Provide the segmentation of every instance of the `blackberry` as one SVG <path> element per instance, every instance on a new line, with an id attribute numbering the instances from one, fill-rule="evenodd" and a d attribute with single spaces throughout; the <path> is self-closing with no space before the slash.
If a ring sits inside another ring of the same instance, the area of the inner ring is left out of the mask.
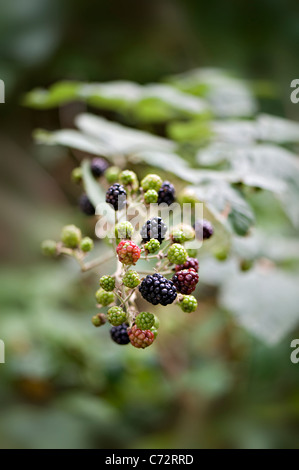
<path id="1" fill-rule="evenodd" d="M 82 169 L 81 167 L 77 167 L 73 169 L 71 175 L 71 179 L 74 183 L 78 184 L 82 182 Z"/>
<path id="2" fill-rule="evenodd" d="M 182 270 L 192 268 L 197 272 L 198 272 L 199 268 L 199 264 L 197 259 L 195 258 L 188 257 L 185 263 L 180 265 L 176 265 L 175 267 L 175 271 L 177 272 Z"/>
<path id="3" fill-rule="evenodd" d="M 140 329 L 135 325 L 131 327 L 133 328 L 129 328 L 128 331 L 129 338 L 132 345 L 137 348 L 141 348 L 143 349 L 151 345 L 153 342 L 155 338 L 154 333 L 150 330 L 142 330 Z"/>
<path id="4" fill-rule="evenodd" d="M 138 190 L 139 186 L 139 184 L 136 173 L 132 171 L 129 170 L 125 170 L 121 172 L 119 176 L 119 180 L 122 185 L 127 186 L 129 190 L 134 192 Z"/>
<path id="5" fill-rule="evenodd" d="M 145 250 L 150 253 L 153 254 L 157 252 L 160 248 L 160 244 L 159 241 L 153 238 L 154 239 L 152 239 L 144 245 Z"/>
<path id="6" fill-rule="evenodd" d="M 116 306 L 109 308 L 107 315 L 108 321 L 114 326 L 118 326 L 122 324 L 126 321 L 126 314 L 123 309 L 117 306 Z"/>
<path id="7" fill-rule="evenodd" d="M 159 175 L 153 174 L 148 174 L 141 182 L 141 186 L 144 191 L 145 192 L 151 189 L 153 189 L 158 192 L 162 185 L 162 180 Z"/>
<path id="8" fill-rule="evenodd" d="M 204 219 L 203 220 L 199 220 L 195 222 L 194 227 L 197 239 L 202 240 L 208 239 L 213 235 L 214 231 L 212 224 L 208 221 L 208 220 Z"/>
<path id="9" fill-rule="evenodd" d="M 187 259 L 188 255 L 186 249 L 181 245 L 177 243 L 174 243 L 169 249 L 167 255 L 167 257 L 171 263 L 176 264 L 184 264 Z"/>
<path id="10" fill-rule="evenodd" d="M 92 323 L 95 327 L 99 327 L 105 324 L 106 322 L 106 318 L 105 314 L 101 313 L 98 313 L 98 314 L 92 317 Z"/>
<path id="11" fill-rule="evenodd" d="M 195 297 L 191 295 L 184 295 L 182 299 L 179 303 L 179 305 L 183 312 L 190 313 L 196 310 L 197 308 L 197 301 Z"/>
<path id="12" fill-rule="evenodd" d="M 140 280 L 138 272 L 133 270 L 128 270 L 124 275 L 122 280 L 124 285 L 127 287 L 132 289 L 136 287 L 140 284 Z"/>
<path id="13" fill-rule="evenodd" d="M 108 168 L 107 169 L 105 172 L 105 177 L 108 182 L 108 183 L 112 184 L 117 182 L 119 178 L 120 170 L 121 169 L 116 166 L 112 166 Z"/>
<path id="14" fill-rule="evenodd" d="M 147 220 L 147 221 L 143 226 L 140 233 L 142 238 L 143 243 L 149 242 L 152 238 L 157 239 L 161 244 L 164 239 L 167 231 L 167 228 L 161 217 L 154 217 L 154 218 Z"/>
<path id="15" fill-rule="evenodd" d="M 127 221 L 126 221 L 118 223 L 115 227 L 115 235 L 117 239 L 131 239 L 132 235 L 133 235 L 134 229 L 131 223 Z"/>
<path id="16" fill-rule="evenodd" d="M 57 243 L 53 240 L 45 240 L 44 242 L 43 240 L 41 247 L 42 251 L 45 256 L 54 257 L 57 253 Z"/>
<path id="17" fill-rule="evenodd" d="M 154 314 L 147 312 L 142 312 L 138 314 L 135 320 L 136 325 L 138 329 L 145 330 L 149 329 L 153 326 L 154 326 L 155 321 L 155 317 Z"/>
<path id="18" fill-rule="evenodd" d="M 176 272 L 172 278 L 173 283 L 177 290 L 179 292 L 183 294 L 188 295 L 192 293 L 195 289 L 199 279 L 198 273 L 193 269 L 191 267 L 190 269 L 186 269 Z"/>
<path id="19" fill-rule="evenodd" d="M 81 230 L 77 227 L 74 225 L 68 225 L 64 227 L 63 228 L 61 234 L 61 239 L 64 245 L 69 248 L 76 248 L 79 244 L 81 240 Z"/>
<path id="20" fill-rule="evenodd" d="M 86 253 L 92 250 L 94 246 L 94 244 L 93 240 L 89 237 L 84 237 L 81 241 L 80 246 L 81 250 Z"/>
<path id="21" fill-rule="evenodd" d="M 95 208 L 86 194 L 82 194 L 79 200 L 79 206 L 82 212 L 85 214 L 89 216 L 91 216 L 95 215 Z"/>
<path id="22" fill-rule="evenodd" d="M 119 183 L 115 183 L 107 190 L 106 195 L 106 201 L 107 203 L 112 205 L 115 211 L 120 210 L 126 205 L 126 192 L 123 186 Z"/>
<path id="23" fill-rule="evenodd" d="M 170 205 L 174 202 L 175 198 L 175 189 L 173 185 L 168 181 L 164 181 L 161 187 L 158 192 L 158 204 L 165 203 L 169 206 Z"/>
<path id="24" fill-rule="evenodd" d="M 100 285 L 105 291 L 109 292 L 114 290 L 115 286 L 115 280 L 112 276 L 108 275 L 105 275 L 100 278 Z"/>
<path id="25" fill-rule="evenodd" d="M 121 325 L 112 327 L 110 330 L 111 339 L 116 343 L 120 345 L 125 345 L 129 343 L 130 339 L 127 332 L 127 327 L 126 323 L 122 323 Z"/>
<path id="26" fill-rule="evenodd" d="M 158 192 L 153 189 L 149 189 L 151 190 L 146 191 L 144 195 L 144 200 L 146 204 L 157 203 L 158 199 Z"/>
<path id="27" fill-rule="evenodd" d="M 139 287 L 139 290 L 143 298 L 154 305 L 160 304 L 164 306 L 173 303 L 177 296 L 177 292 L 173 282 L 167 279 L 160 274 L 156 273 L 152 275 L 147 275 Z"/>
<path id="28" fill-rule="evenodd" d="M 116 249 L 118 257 L 120 262 L 126 265 L 135 265 L 139 258 L 140 258 L 141 250 L 135 243 L 129 240 L 122 240 L 118 245 Z"/>
<path id="29" fill-rule="evenodd" d="M 106 292 L 104 289 L 100 288 L 95 294 L 96 299 L 99 305 L 106 306 L 114 302 L 115 298 L 113 292 Z"/>
<path id="30" fill-rule="evenodd" d="M 96 157 L 91 160 L 90 168 L 92 173 L 94 177 L 98 178 L 98 177 L 102 176 L 107 169 L 109 165 L 107 161 L 106 160 L 102 158 Z"/>

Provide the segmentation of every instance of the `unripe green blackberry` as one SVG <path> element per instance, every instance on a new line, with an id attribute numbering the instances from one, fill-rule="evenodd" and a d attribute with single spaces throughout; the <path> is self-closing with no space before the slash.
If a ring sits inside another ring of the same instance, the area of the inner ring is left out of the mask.
<path id="1" fill-rule="evenodd" d="M 126 320 L 126 314 L 123 309 L 117 306 L 116 306 L 109 308 L 107 315 L 108 321 L 114 326 L 118 326 L 125 322 Z"/>
<path id="2" fill-rule="evenodd" d="M 145 250 L 149 252 L 151 254 L 153 254 L 159 251 L 160 247 L 160 242 L 156 239 L 152 238 L 154 239 L 152 239 L 144 245 Z"/>
<path id="3" fill-rule="evenodd" d="M 155 316 L 151 313 L 147 312 L 140 312 L 136 317 L 135 322 L 138 329 L 145 330 L 150 329 L 154 324 L 155 320 Z"/>
<path id="4" fill-rule="evenodd" d="M 124 275 L 122 280 L 124 285 L 127 287 L 132 289 L 136 287 L 140 284 L 140 280 L 138 272 L 133 270 L 128 270 Z"/>
<path id="5" fill-rule="evenodd" d="M 190 225 L 181 223 L 177 228 L 183 232 L 185 239 L 185 241 L 190 241 L 194 239 L 195 237 L 195 231 L 193 227 Z"/>
<path id="6" fill-rule="evenodd" d="M 213 252 L 214 257 L 219 261 L 226 261 L 228 257 L 228 249 L 224 247 L 216 249 Z"/>
<path id="7" fill-rule="evenodd" d="M 160 323 L 160 322 L 159 318 L 155 315 L 154 316 L 154 323 L 153 327 L 157 329 L 159 329 Z"/>
<path id="8" fill-rule="evenodd" d="M 156 339 L 158 334 L 158 332 L 157 327 L 156 329 L 154 325 L 153 327 L 150 328 L 150 330 L 153 334 L 154 335 L 154 339 Z"/>
<path id="9" fill-rule="evenodd" d="M 196 258 L 198 250 L 194 249 L 187 249 L 188 256 L 191 258 Z"/>
<path id="10" fill-rule="evenodd" d="M 42 251 L 45 256 L 54 257 L 57 253 L 57 245 L 55 241 L 53 240 L 44 240 L 41 245 L 41 247 Z"/>
<path id="11" fill-rule="evenodd" d="M 108 183 L 112 184 L 119 181 L 120 168 L 116 166 L 110 166 L 104 173 L 104 175 Z"/>
<path id="12" fill-rule="evenodd" d="M 109 292 L 114 290 L 115 286 L 115 280 L 112 276 L 108 275 L 105 275 L 100 278 L 100 285 L 105 291 Z"/>
<path id="13" fill-rule="evenodd" d="M 71 179 L 74 183 L 78 184 L 82 182 L 82 169 L 81 167 L 77 167 L 73 169 L 71 175 Z"/>
<path id="14" fill-rule="evenodd" d="M 106 322 L 106 318 L 104 314 L 102 313 L 100 313 L 92 317 L 92 324 L 97 327 L 99 327 L 105 324 Z"/>
<path id="15" fill-rule="evenodd" d="M 158 192 L 161 187 L 163 182 L 161 178 L 158 175 L 154 174 L 149 174 L 145 176 L 141 182 L 141 186 L 144 191 L 145 192 L 151 189 L 153 189 Z"/>
<path id="16" fill-rule="evenodd" d="M 121 172 L 119 176 L 119 182 L 124 186 L 128 187 L 129 190 L 134 191 L 134 192 L 138 190 L 139 186 L 139 184 L 137 176 L 135 172 L 129 170 L 125 170 Z"/>
<path id="17" fill-rule="evenodd" d="M 115 298 L 113 292 L 107 292 L 103 289 L 101 288 L 96 292 L 95 296 L 98 303 L 99 304 L 103 306 L 106 306 L 114 302 Z"/>
<path id="18" fill-rule="evenodd" d="M 177 243 L 174 243 L 169 249 L 167 255 L 168 260 L 172 263 L 175 264 L 184 264 L 187 259 L 188 255 L 186 249 L 181 245 Z"/>
<path id="19" fill-rule="evenodd" d="M 144 200 L 146 204 L 157 203 L 158 199 L 158 195 L 157 191 L 153 189 L 149 189 L 149 190 L 145 192 L 144 196 Z"/>
<path id="20" fill-rule="evenodd" d="M 179 303 L 180 308 L 185 312 L 190 313 L 196 310 L 197 308 L 197 301 L 195 297 L 191 295 L 184 295 L 182 299 Z"/>
<path id="21" fill-rule="evenodd" d="M 94 246 L 94 244 L 93 240 L 89 237 L 85 237 L 81 240 L 80 247 L 83 252 L 88 252 L 92 250 Z"/>
<path id="22" fill-rule="evenodd" d="M 244 259 L 240 260 L 240 270 L 245 272 L 251 269 L 254 263 L 254 261 L 249 259 Z"/>
<path id="23" fill-rule="evenodd" d="M 115 235 L 117 239 L 131 239 L 131 237 L 134 231 L 134 229 L 131 223 L 127 221 L 126 221 L 118 223 L 115 227 Z"/>
<path id="24" fill-rule="evenodd" d="M 186 241 L 185 236 L 183 231 L 178 229 L 173 229 L 170 235 L 170 237 L 173 242 L 181 244 L 185 242 Z"/>
<path id="25" fill-rule="evenodd" d="M 69 248 L 76 248 L 79 244 L 81 240 L 81 230 L 77 227 L 74 225 L 68 225 L 62 228 L 61 239 L 64 245 Z"/>
<path id="26" fill-rule="evenodd" d="M 193 207 L 197 202 L 198 204 L 199 200 L 194 190 L 193 190 L 189 188 L 184 188 L 180 193 L 178 197 L 178 202 L 181 204 L 188 203 L 192 205 Z"/>

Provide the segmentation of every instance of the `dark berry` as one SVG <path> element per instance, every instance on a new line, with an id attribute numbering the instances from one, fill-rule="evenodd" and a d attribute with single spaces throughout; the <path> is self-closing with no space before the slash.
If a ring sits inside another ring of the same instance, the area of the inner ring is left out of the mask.
<path id="1" fill-rule="evenodd" d="M 176 265 L 175 267 L 175 271 L 177 272 L 182 270 L 192 268 L 197 272 L 198 272 L 199 268 L 199 264 L 197 259 L 195 258 L 188 257 L 185 263 L 180 265 Z"/>
<path id="2" fill-rule="evenodd" d="M 169 182 L 168 181 L 164 181 L 161 187 L 158 192 L 158 204 L 165 203 L 168 205 L 170 205 L 174 202 L 175 198 L 175 189 L 173 185 Z"/>
<path id="3" fill-rule="evenodd" d="M 129 343 L 130 339 L 127 332 L 127 327 L 126 323 L 120 324 L 122 325 L 112 327 L 110 330 L 110 334 L 113 341 L 120 345 L 125 345 Z"/>
<path id="4" fill-rule="evenodd" d="M 142 238 L 142 240 L 144 243 L 148 242 L 152 239 L 157 239 L 161 244 L 164 239 L 167 231 L 167 228 L 161 217 L 154 217 L 146 222 L 143 226 L 140 233 Z"/>
<path id="5" fill-rule="evenodd" d="M 98 177 L 102 176 L 108 167 L 109 165 L 106 160 L 102 158 L 96 157 L 91 160 L 90 168 L 93 175 L 93 176 Z"/>
<path id="6" fill-rule="evenodd" d="M 179 271 L 175 273 L 172 279 L 173 283 L 175 286 L 178 292 L 187 295 L 191 294 L 195 289 L 199 279 L 198 273 L 193 269 L 191 267 L 190 269 L 186 269 Z"/>
<path id="7" fill-rule="evenodd" d="M 167 279 L 160 274 L 156 273 L 152 275 L 147 275 L 139 287 L 140 292 L 143 298 L 154 305 L 160 304 L 165 306 L 172 303 L 177 296 L 177 292 L 173 282 Z"/>
<path id="8" fill-rule="evenodd" d="M 117 183 L 115 183 L 107 190 L 106 195 L 106 202 L 112 205 L 115 211 L 120 210 L 125 206 L 126 202 L 126 192 L 124 188 L 121 184 Z"/>
<path id="9" fill-rule="evenodd" d="M 95 215 L 95 208 L 86 194 L 84 194 L 80 197 L 79 202 L 79 206 L 83 213 L 90 216 Z"/>
<path id="10" fill-rule="evenodd" d="M 208 220 L 204 219 L 203 220 L 199 220 L 195 222 L 194 226 L 197 239 L 202 240 L 208 239 L 213 235 L 214 231 L 212 224 L 208 221 Z"/>

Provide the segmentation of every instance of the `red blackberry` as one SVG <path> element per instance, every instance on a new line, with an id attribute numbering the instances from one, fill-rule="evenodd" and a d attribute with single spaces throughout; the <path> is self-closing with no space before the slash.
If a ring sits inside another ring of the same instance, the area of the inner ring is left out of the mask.
<path id="1" fill-rule="evenodd" d="M 91 216 L 95 215 L 95 208 L 86 194 L 82 194 L 79 200 L 79 206 L 82 212 L 87 215 Z"/>
<path id="2" fill-rule="evenodd" d="M 194 227 L 197 239 L 202 240 L 208 239 L 213 235 L 214 231 L 212 224 L 208 221 L 208 220 L 204 219 L 203 220 L 199 220 L 195 222 Z"/>
<path id="3" fill-rule="evenodd" d="M 112 205 L 115 211 L 120 210 L 125 206 L 126 202 L 126 192 L 123 186 L 118 183 L 115 183 L 111 186 L 110 186 L 106 193 L 106 202 Z"/>
<path id="4" fill-rule="evenodd" d="M 139 287 L 139 290 L 143 298 L 154 305 L 160 304 L 164 306 L 173 303 L 177 296 L 177 292 L 173 282 L 167 279 L 160 274 L 156 273 L 152 275 L 147 275 Z"/>
<path id="5" fill-rule="evenodd" d="M 192 268 L 188 269 L 186 269 L 179 271 L 175 273 L 172 279 L 173 283 L 177 290 L 179 292 L 186 295 L 190 295 L 195 289 L 199 279 L 198 273 Z"/>
<path id="6" fill-rule="evenodd" d="M 181 265 L 176 265 L 175 267 L 175 271 L 177 272 L 182 270 L 187 269 L 193 268 L 197 273 L 199 269 L 199 264 L 197 259 L 195 258 L 188 257 L 185 263 Z"/>
<path id="7" fill-rule="evenodd" d="M 91 160 L 90 167 L 92 173 L 95 178 L 102 176 L 103 174 L 109 166 L 109 165 L 106 160 L 102 158 L 96 157 Z"/>
<path id="8" fill-rule="evenodd" d="M 118 245 L 116 249 L 117 254 L 120 262 L 126 265 L 135 265 L 138 260 L 139 260 L 141 252 L 141 249 L 133 242 L 129 240 L 122 240 Z"/>
<path id="9" fill-rule="evenodd" d="M 137 348 L 141 348 L 143 349 L 151 345 L 153 342 L 155 338 L 154 333 L 150 330 L 143 330 L 139 329 L 136 325 L 133 325 L 132 328 L 128 328 L 128 333 L 129 339 L 132 345 Z"/>
<path id="10" fill-rule="evenodd" d="M 144 243 L 148 242 L 152 239 L 157 239 L 161 244 L 164 239 L 167 231 L 167 227 L 161 217 L 154 217 L 154 218 L 147 220 L 147 221 L 143 226 L 140 233 L 141 234 L 142 240 Z"/>
<path id="11" fill-rule="evenodd" d="M 168 181 L 164 181 L 161 187 L 158 192 L 158 204 L 165 203 L 169 206 L 170 205 L 174 202 L 175 198 L 175 189 L 173 185 Z"/>
<path id="12" fill-rule="evenodd" d="M 127 332 L 127 327 L 126 323 L 120 324 L 122 325 L 112 327 L 110 330 L 110 334 L 113 341 L 120 345 L 125 345 L 129 343 L 130 339 Z"/>

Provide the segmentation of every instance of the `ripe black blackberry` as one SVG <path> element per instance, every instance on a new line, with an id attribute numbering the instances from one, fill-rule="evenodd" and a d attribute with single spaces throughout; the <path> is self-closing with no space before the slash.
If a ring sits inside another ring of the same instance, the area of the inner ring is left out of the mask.
<path id="1" fill-rule="evenodd" d="M 142 238 L 142 241 L 145 243 L 150 241 L 150 239 L 157 239 L 161 244 L 164 239 L 167 231 L 167 227 L 161 217 L 154 217 L 154 218 L 147 220 L 147 221 L 143 226 L 140 233 Z"/>
<path id="2" fill-rule="evenodd" d="M 190 295 L 195 289 L 199 279 L 198 273 L 192 268 L 188 269 L 186 269 L 176 272 L 172 278 L 173 283 L 179 293 L 187 295 Z"/>
<path id="3" fill-rule="evenodd" d="M 99 177 L 103 175 L 103 174 L 109 166 L 109 165 L 106 160 L 102 158 L 96 157 L 91 160 L 91 164 L 90 165 L 91 171 L 94 177 Z"/>
<path id="4" fill-rule="evenodd" d="M 95 214 L 95 208 L 86 194 L 82 194 L 79 200 L 79 206 L 82 212 L 87 215 L 90 216 L 96 215 Z"/>
<path id="5" fill-rule="evenodd" d="M 158 204 L 165 203 L 168 205 L 170 205 L 174 202 L 175 198 L 175 189 L 173 185 L 168 181 L 164 181 L 161 187 L 158 192 Z"/>
<path id="6" fill-rule="evenodd" d="M 204 219 L 203 220 L 199 220 L 195 222 L 194 226 L 196 237 L 197 239 L 202 240 L 208 239 L 213 235 L 214 231 L 212 224 L 208 221 L 208 220 Z"/>
<path id="7" fill-rule="evenodd" d="M 164 306 L 173 303 L 177 296 L 177 292 L 173 282 L 167 279 L 160 274 L 156 273 L 152 275 L 147 275 L 139 287 L 139 290 L 143 298 L 154 305 L 160 304 Z"/>
<path id="8" fill-rule="evenodd" d="M 125 345 L 129 343 L 130 341 L 127 331 L 128 324 L 124 323 L 120 324 L 122 325 L 112 327 L 110 330 L 111 339 L 115 342 L 120 345 Z"/>
<path id="9" fill-rule="evenodd" d="M 126 192 L 124 188 L 121 184 L 117 183 L 115 183 L 111 186 L 110 186 L 106 193 L 106 202 L 112 205 L 115 211 L 120 210 L 125 206 L 126 202 Z"/>

